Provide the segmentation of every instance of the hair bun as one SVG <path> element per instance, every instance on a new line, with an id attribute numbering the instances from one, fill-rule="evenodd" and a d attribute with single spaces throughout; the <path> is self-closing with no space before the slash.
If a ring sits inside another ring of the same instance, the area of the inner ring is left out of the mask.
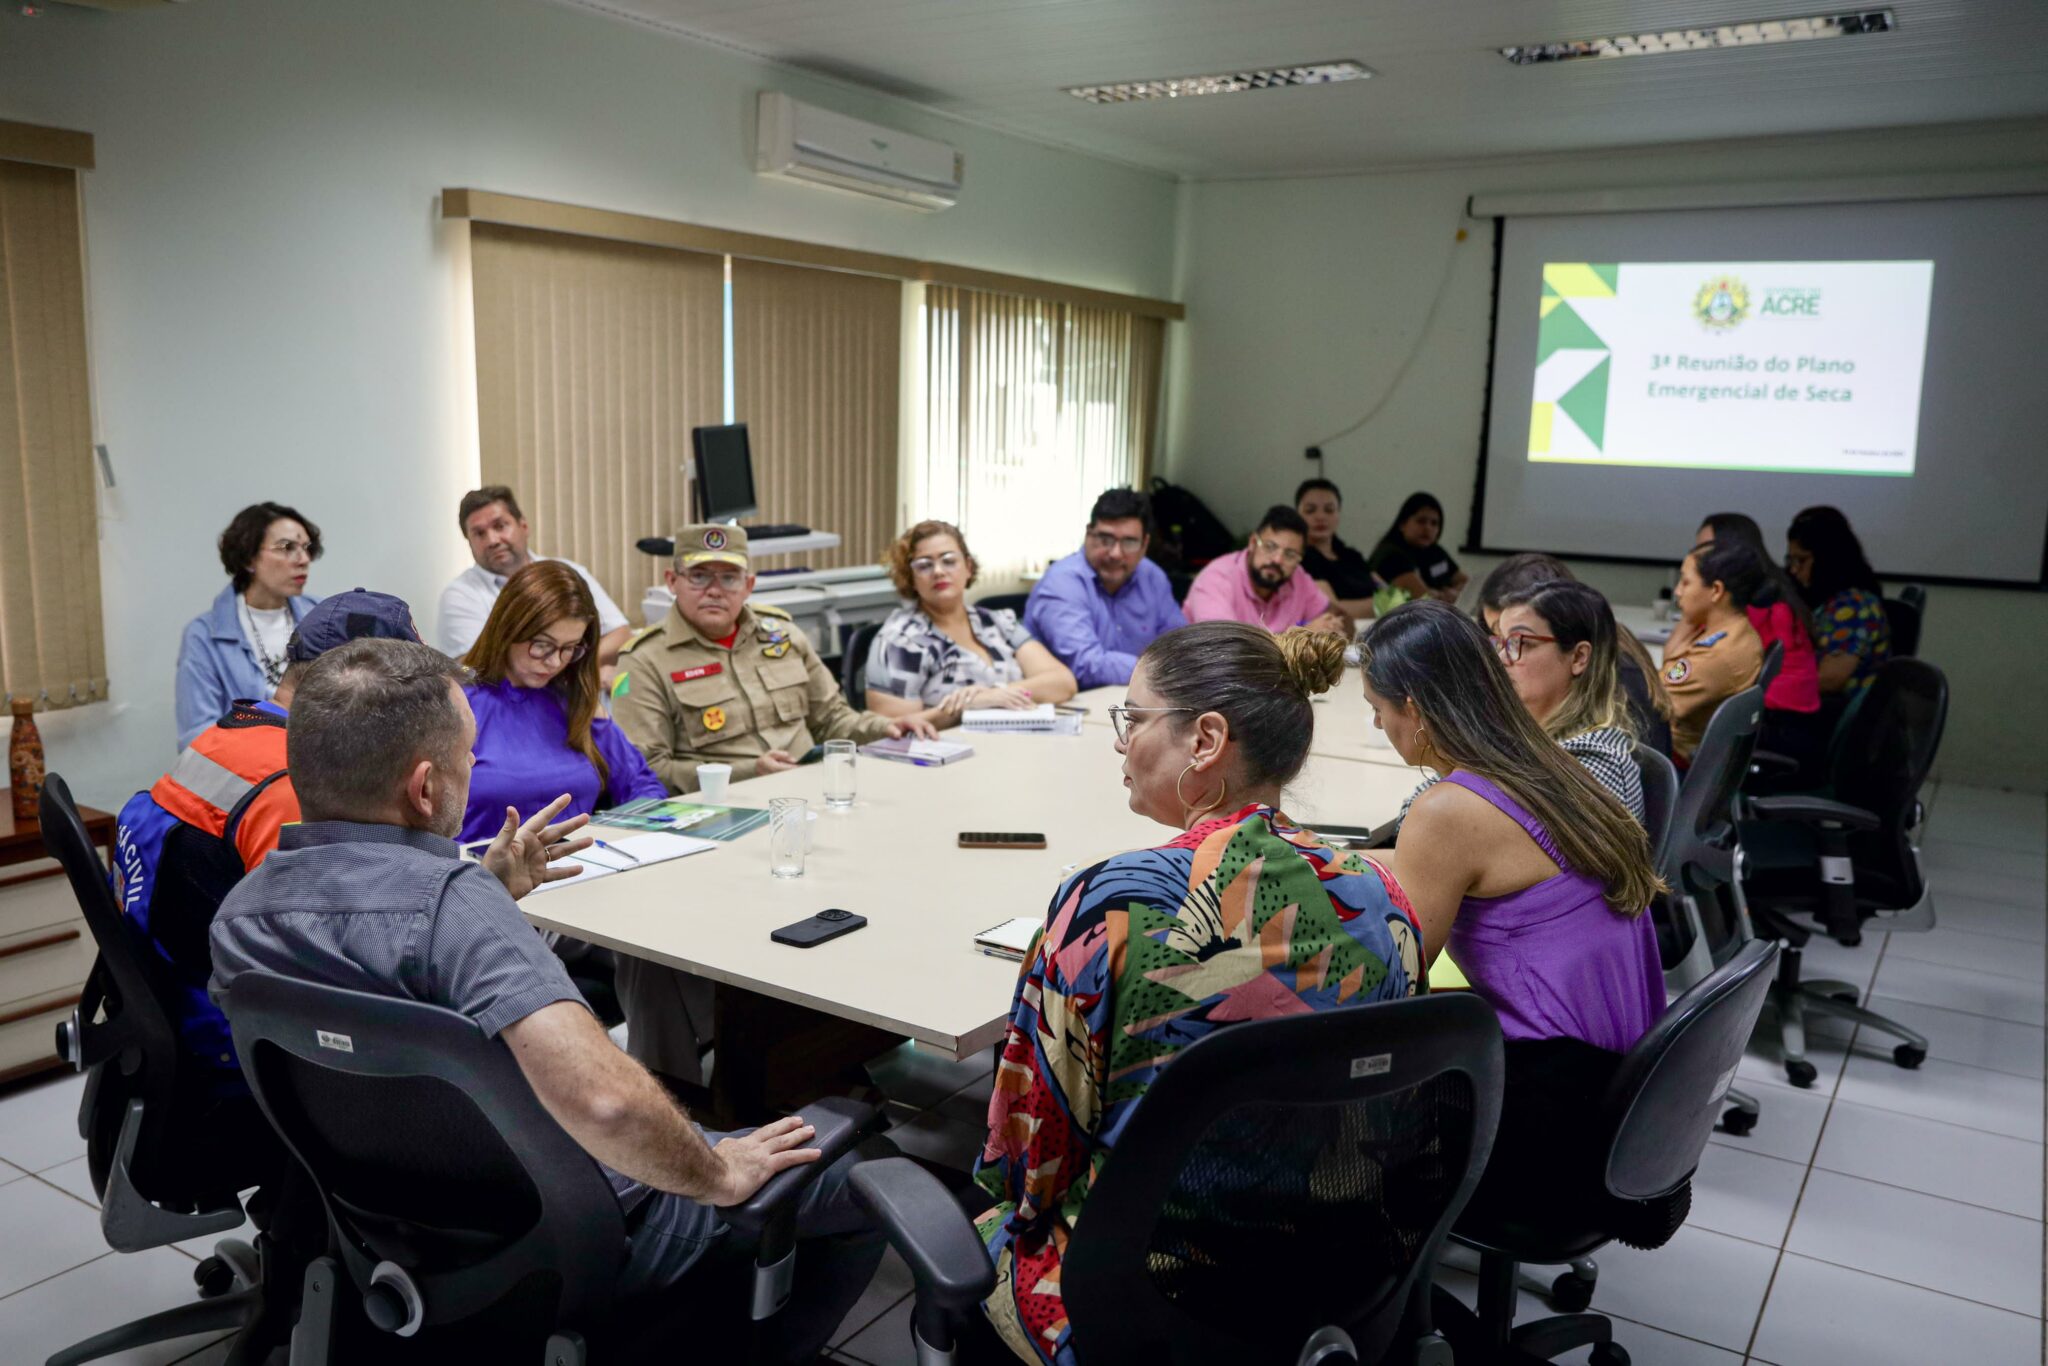
<path id="1" fill-rule="evenodd" d="M 1337 683 L 1343 675 L 1348 641 L 1339 633 L 1294 626 L 1277 637 L 1287 674 L 1303 697 L 1309 697 L 1327 691 Z"/>

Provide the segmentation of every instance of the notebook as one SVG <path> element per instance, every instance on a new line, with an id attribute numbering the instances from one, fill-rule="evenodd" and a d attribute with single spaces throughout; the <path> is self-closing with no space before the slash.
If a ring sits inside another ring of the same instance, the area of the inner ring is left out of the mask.
<path id="1" fill-rule="evenodd" d="M 862 753 L 876 758 L 922 766 L 943 766 L 973 755 L 973 746 L 962 743 L 919 739 L 907 736 L 896 739 L 884 739 L 862 746 Z"/>
<path id="2" fill-rule="evenodd" d="M 676 798 L 645 798 L 596 813 L 592 823 L 607 826 L 676 834 L 688 831 L 690 835 L 710 840 L 730 841 L 766 823 L 768 814 L 764 809 L 705 805 Z"/>
<path id="3" fill-rule="evenodd" d="M 974 941 L 984 955 L 1004 958 L 1022 962 L 1034 936 L 1043 925 L 1043 917 L 1019 917 L 1008 920 L 977 934 Z"/>
<path id="4" fill-rule="evenodd" d="M 971 708 L 962 713 L 962 727 L 971 732 L 1052 732 L 1059 726 L 1059 719 L 1053 704 L 1042 703 L 1029 709 Z"/>

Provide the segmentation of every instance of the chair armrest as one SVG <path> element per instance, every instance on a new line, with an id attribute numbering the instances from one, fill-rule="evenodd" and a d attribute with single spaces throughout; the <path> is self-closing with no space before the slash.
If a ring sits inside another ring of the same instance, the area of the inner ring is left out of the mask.
<path id="1" fill-rule="evenodd" d="M 1797 774 L 1800 765 L 1788 756 L 1765 750 L 1756 750 L 1751 755 L 1750 770 L 1752 774 L 1767 777 L 1787 777 Z"/>
<path id="2" fill-rule="evenodd" d="M 1829 799 L 1807 794 L 1752 798 L 1747 803 L 1748 813 L 1759 819 L 1835 826 L 1862 831 L 1875 831 L 1883 824 L 1878 816 L 1864 809 Z"/>
<path id="3" fill-rule="evenodd" d="M 845 1098 L 827 1096 L 801 1108 L 795 1113 L 817 1131 L 808 1145 L 822 1151 L 819 1160 L 782 1171 L 763 1184 L 748 1201 L 723 1211 L 722 1218 L 730 1225 L 749 1232 L 763 1230 L 778 1213 L 793 1213 L 796 1201 L 817 1176 L 852 1149 L 878 1124 L 879 1114 L 873 1107 Z"/>
<path id="4" fill-rule="evenodd" d="M 856 1200 L 875 1220 L 912 1272 L 919 1303 L 958 1313 L 979 1304 L 995 1290 L 994 1265 L 974 1226 L 944 1185 L 909 1158 L 896 1157 L 861 1163 L 848 1177 Z"/>

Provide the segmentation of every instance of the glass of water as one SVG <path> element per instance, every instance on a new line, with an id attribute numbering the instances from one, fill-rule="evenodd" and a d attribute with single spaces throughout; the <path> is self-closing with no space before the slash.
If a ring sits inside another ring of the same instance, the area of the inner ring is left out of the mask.
<path id="1" fill-rule="evenodd" d="M 774 798 L 769 801 L 769 851 L 771 875 L 780 878 L 795 878 L 804 876 L 809 814 L 807 801 L 801 798 Z"/>
<path id="2" fill-rule="evenodd" d="M 827 740 L 823 746 L 823 762 L 827 806 L 837 810 L 852 807 L 856 794 L 856 746 L 854 740 Z"/>

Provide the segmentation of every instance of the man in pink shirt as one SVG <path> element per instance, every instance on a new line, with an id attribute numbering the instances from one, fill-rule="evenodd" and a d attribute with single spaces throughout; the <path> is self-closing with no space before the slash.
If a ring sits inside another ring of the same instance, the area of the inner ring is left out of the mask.
<path id="1" fill-rule="evenodd" d="M 1299 573 L 1306 544 L 1307 527 L 1301 516 L 1292 508 L 1280 504 L 1268 509 L 1244 550 L 1214 560 L 1199 572 L 1183 604 L 1188 621 L 1232 620 L 1280 632 L 1298 625 L 1350 635 L 1350 624 L 1306 574 Z"/>

